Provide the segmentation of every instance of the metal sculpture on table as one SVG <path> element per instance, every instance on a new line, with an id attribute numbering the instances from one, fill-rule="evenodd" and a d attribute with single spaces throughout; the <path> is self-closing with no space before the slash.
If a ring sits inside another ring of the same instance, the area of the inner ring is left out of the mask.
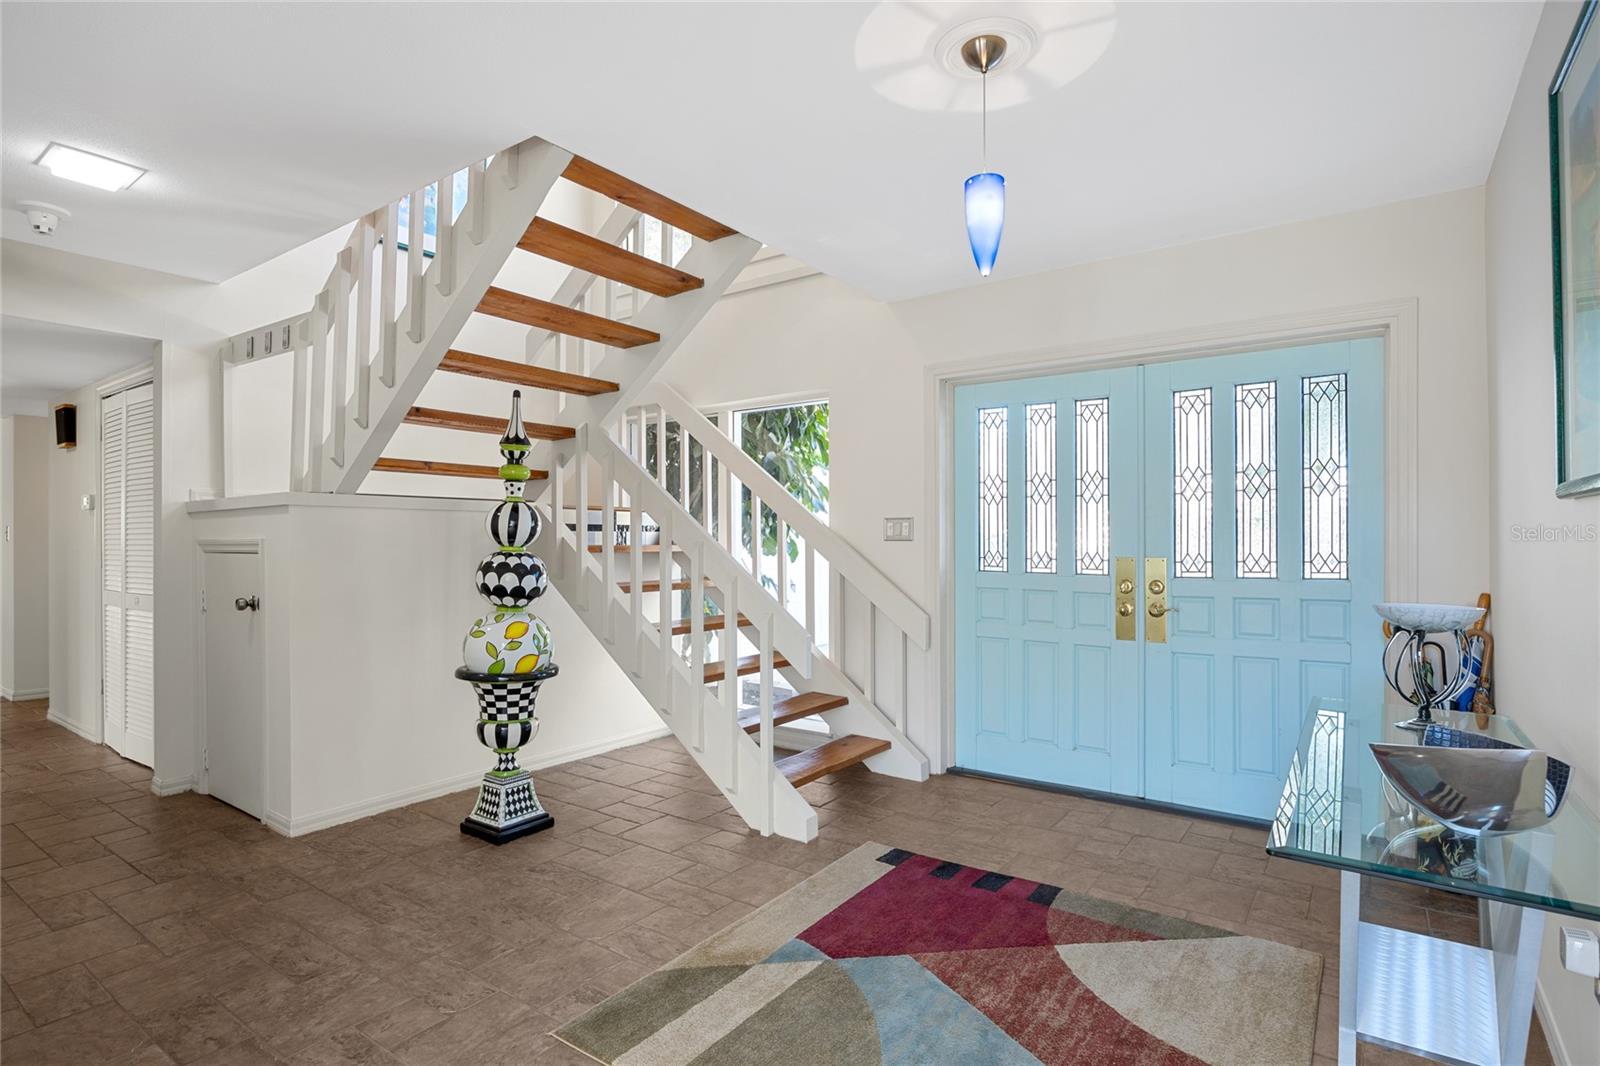
<path id="1" fill-rule="evenodd" d="M 1398 724 L 1400 728 L 1422 732 L 1432 723 L 1432 709 L 1448 707 L 1475 679 L 1466 631 L 1484 615 L 1484 608 L 1437 604 L 1399 603 L 1375 604 L 1375 611 L 1394 629 L 1384 654 L 1385 672 L 1389 686 L 1417 710 L 1413 719 Z M 1454 652 L 1447 656 L 1441 643 L 1429 640 L 1430 634 L 1448 634 L 1454 641 Z M 1438 651 L 1437 661 L 1429 661 L 1429 649 Z"/>
<path id="2" fill-rule="evenodd" d="M 528 608 L 548 588 L 544 563 L 527 550 L 537 536 L 541 525 L 538 513 L 523 497 L 531 472 L 525 464 L 531 445 L 520 418 L 520 392 L 514 392 L 510 419 L 500 445 L 505 496 L 487 518 L 487 530 L 497 548 L 479 564 L 475 577 L 477 589 L 492 609 L 472 623 L 463 645 L 464 664 L 454 675 L 472 685 L 479 703 L 478 740 L 496 753 L 496 765 L 484 775 L 473 810 L 461 824 L 462 832 L 499 844 L 548 828 L 555 822 L 539 802 L 529 773 L 517 765 L 517 751 L 538 734 L 535 702 L 541 685 L 556 674 L 548 627 Z"/>

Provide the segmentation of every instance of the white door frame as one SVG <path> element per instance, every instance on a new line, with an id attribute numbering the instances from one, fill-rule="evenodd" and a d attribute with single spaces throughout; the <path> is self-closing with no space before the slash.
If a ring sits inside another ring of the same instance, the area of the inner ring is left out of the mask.
<path id="1" fill-rule="evenodd" d="M 94 579 L 96 592 L 97 676 L 99 686 L 96 744 L 107 745 L 105 692 L 104 589 L 105 569 L 104 548 L 104 449 L 102 415 L 104 401 L 111 396 L 147 384 L 155 385 L 155 363 L 151 361 L 118 373 L 95 384 L 96 404 L 93 414 L 95 437 L 94 529 L 96 570 Z M 156 496 L 154 573 L 156 591 L 160 591 L 160 482 L 161 426 L 159 415 L 159 390 L 155 390 L 157 416 L 154 429 L 156 467 L 155 476 Z M 153 716 L 152 733 L 158 728 L 158 716 Z M 78 425 L 84 424 L 80 416 Z"/>
<path id="2" fill-rule="evenodd" d="M 928 753 L 935 770 L 944 771 L 954 763 L 954 519 L 953 446 L 954 390 L 960 385 L 1254 351 L 1361 336 L 1380 336 L 1385 340 L 1384 369 L 1385 481 L 1384 596 L 1396 600 L 1416 599 L 1420 538 L 1416 492 L 1420 446 L 1418 418 L 1419 360 L 1417 299 L 1406 298 L 1055 348 L 947 361 L 928 366 L 924 375 L 924 409 L 935 413 L 928 423 L 925 452 L 935 457 L 934 476 L 928 480 L 925 503 L 936 541 L 928 563 L 928 586 L 936 590 L 932 619 L 936 653 L 931 657 L 926 682 L 938 715 L 938 730 Z"/>
<path id="3" fill-rule="evenodd" d="M 267 538 L 201 538 L 196 541 L 195 564 L 195 581 L 199 594 L 195 602 L 197 654 L 195 662 L 198 711 L 195 728 L 196 752 L 196 792 L 209 795 L 209 774 L 206 731 L 208 718 L 206 676 L 207 653 L 206 644 L 205 613 L 210 607 L 206 594 L 205 570 L 206 556 L 210 554 L 250 554 L 258 557 L 262 588 L 260 612 L 270 608 L 266 595 Z M 268 824 L 269 765 L 268 752 L 268 645 L 264 622 L 260 651 L 262 668 L 260 757 L 262 789 L 259 820 L 264 825 Z"/>

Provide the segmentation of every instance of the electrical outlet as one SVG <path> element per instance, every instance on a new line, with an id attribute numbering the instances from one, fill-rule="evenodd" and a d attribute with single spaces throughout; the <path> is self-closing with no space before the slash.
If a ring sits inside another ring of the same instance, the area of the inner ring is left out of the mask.
<path id="1" fill-rule="evenodd" d="M 913 519 L 909 517 L 884 518 L 884 525 L 883 540 L 888 541 L 914 541 L 914 532 Z"/>

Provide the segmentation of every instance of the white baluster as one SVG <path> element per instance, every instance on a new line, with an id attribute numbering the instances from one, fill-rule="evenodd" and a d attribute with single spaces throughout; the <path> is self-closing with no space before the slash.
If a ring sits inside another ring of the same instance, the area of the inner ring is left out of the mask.
<path id="1" fill-rule="evenodd" d="M 691 511 L 690 483 L 689 474 L 689 435 L 686 427 L 680 421 L 678 442 L 680 476 L 679 481 L 680 496 L 679 501 L 685 511 Z"/>
<path id="2" fill-rule="evenodd" d="M 867 600 L 867 611 L 866 668 L 864 690 L 869 702 L 877 705 L 877 637 L 876 604 Z"/>
<path id="3" fill-rule="evenodd" d="M 291 455 L 290 486 L 292 491 L 307 491 L 306 469 L 308 405 L 308 344 L 309 318 L 296 323 L 293 328 L 292 410 L 291 417 Z"/>
<path id="4" fill-rule="evenodd" d="M 397 289 L 398 223 L 398 202 L 389 204 L 384 213 L 380 300 L 381 360 L 380 379 L 385 387 L 391 388 L 395 385 L 396 362 L 396 349 L 398 326 L 396 319 Z"/>
<path id="5" fill-rule="evenodd" d="M 322 491 L 327 394 L 328 390 L 327 372 L 329 316 L 328 311 L 329 293 L 325 290 L 317 296 L 310 319 L 310 327 L 313 357 L 312 364 L 310 405 L 310 483 L 307 487 L 309 491 Z"/>
<path id="6" fill-rule="evenodd" d="M 671 630 L 673 625 L 672 594 L 672 522 L 670 513 L 665 513 L 658 519 L 661 527 L 658 561 L 658 612 L 661 658 L 662 711 L 669 715 L 673 712 L 672 701 L 674 693 L 673 663 L 676 653 Z"/>
<path id="7" fill-rule="evenodd" d="M 362 219 L 356 227 L 360 238 L 356 251 L 358 266 L 356 274 L 356 363 L 357 373 L 356 422 L 364 429 L 369 427 L 372 358 L 371 334 L 373 307 L 373 257 L 376 235 L 375 214 Z"/>
<path id="8" fill-rule="evenodd" d="M 424 223 L 425 187 L 410 194 L 408 209 L 407 272 L 409 278 L 408 289 L 409 336 L 413 342 L 422 342 L 425 328 L 425 291 L 422 279 L 426 265 Z"/>
<path id="9" fill-rule="evenodd" d="M 731 470 L 726 464 L 717 463 L 717 475 L 719 480 L 718 521 L 718 537 L 724 548 L 731 554 L 736 554 L 737 535 L 734 531 L 733 526 L 735 484 Z"/>
<path id="10" fill-rule="evenodd" d="M 751 487 L 750 492 L 750 510 L 751 520 L 750 524 L 751 540 L 749 565 L 751 574 L 759 587 L 761 584 L 761 567 L 764 548 L 763 544 L 761 515 L 762 505 L 761 499 Z"/>
<path id="11" fill-rule="evenodd" d="M 737 792 L 739 785 L 739 762 L 738 753 L 741 744 L 745 742 L 739 722 L 740 706 L 737 675 L 738 641 L 737 631 L 731 634 L 724 631 L 720 645 L 724 667 L 724 680 L 721 694 L 726 716 L 732 733 L 727 789 L 731 792 Z M 724 591 L 724 610 L 731 619 L 739 618 L 740 604 L 737 590 L 739 582 L 735 578 Z"/>
<path id="12" fill-rule="evenodd" d="M 660 487 L 665 491 L 667 483 L 667 422 L 665 408 L 657 406 L 656 411 L 657 438 L 656 457 L 657 466 L 656 479 Z"/>
<path id="13" fill-rule="evenodd" d="M 565 524 L 565 504 L 564 471 L 565 461 L 559 449 L 552 452 L 551 472 L 551 513 L 552 529 L 556 546 L 554 564 L 556 573 L 564 577 L 567 572 L 564 551 L 566 535 Z"/>
<path id="14" fill-rule="evenodd" d="M 433 272 L 436 276 L 436 285 L 441 295 L 448 296 L 453 291 L 455 271 L 452 239 L 454 207 L 453 201 L 454 175 L 450 174 L 439 180 L 436 207 L 436 245 Z"/>
<path id="15" fill-rule="evenodd" d="M 643 552 L 639 549 L 643 544 L 643 512 L 641 490 L 644 477 L 642 469 L 631 470 L 630 509 L 630 542 L 634 550 L 630 551 L 629 612 L 634 630 L 634 649 L 633 662 L 636 677 L 642 677 L 645 642 L 645 622 L 643 612 Z"/>
<path id="16" fill-rule="evenodd" d="M 348 397 L 350 286 L 352 250 L 347 246 L 340 254 L 336 274 L 334 290 L 334 321 L 332 416 L 332 429 L 333 443 L 332 462 L 343 467 Z"/>
<path id="17" fill-rule="evenodd" d="M 479 160 L 469 168 L 468 187 L 468 208 L 470 212 L 470 223 L 468 229 L 468 237 L 474 245 L 481 244 L 486 236 L 486 183 L 484 179 L 486 171 L 486 160 Z"/>
<path id="18" fill-rule="evenodd" d="M 577 581 L 578 607 L 580 611 L 588 607 L 587 582 L 589 546 L 588 539 L 589 487 L 589 427 L 586 423 L 577 426 L 574 471 L 576 482 L 577 532 Z"/>
<path id="19" fill-rule="evenodd" d="M 773 707 L 773 688 L 774 660 L 773 635 L 777 622 L 770 608 L 763 619 L 760 637 L 760 688 L 759 703 L 761 760 L 766 786 L 763 790 L 763 822 L 761 830 L 763 836 L 771 836 L 774 826 L 775 774 Z"/>
<path id="20" fill-rule="evenodd" d="M 603 483 L 604 500 L 602 508 L 602 575 L 603 583 L 601 633 L 602 639 L 609 644 L 614 642 L 612 602 L 615 585 L 615 563 L 617 552 L 615 533 L 615 473 L 614 450 L 607 448 L 605 452 Z M 629 545 L 630 553 L 638 554 L 637 545 Z"/>
<path id="21" fill-rule="evenodd" d="M 804 604 L 804 621 L 805 627 L 813 643 L 817 642 L 816 617 L 816 554 L 813 544 L 807 539 L 805 549 Z"/>
<path id="22" fill-rule="evenodd" d="M 789 592 L 788 585 L 788 526 L 784 518 L 775 511 L 776 529 L 776 568 L 777 596 L 780 606 L 784 612 L 788 611 Z"/>
<path id="23" fill-rule="evenodd" d="M 697 682 L 693 685 L 694 703 L 693 747 L 698 751 L 703 751 L 705 746 L 704 706 L 706 697 L 704 678 L 706 653 L 705 620 L 705 601 L 703 591 L 704 565 L 704 543 L 699 542 L 690 555 L 688 597 L 690 625 L 690 676 Z M 726 618 L 723 633 L 732 632 L 733 618 Z"/>
<path id="24" fill-rule="evenodd" d="M 845 585 L 839 568 L 830 562 L 829 569 L 829 625 L 828 632 L 829 656 L 842 670 L 846 660 L 844 634 L 844 595 Z"/>
<path id="25" fill-rule="evenodd" d="M 898 677 L 898 683 L 900 690 L 900 702 L 897 725 L 903 731 L 908 730 L 909 686 L 909 669 L 908 662 L 909 658 L 908 639 L 904 630 L 900 630 L 899 648 L 900 652 L 900 661 Z"/>

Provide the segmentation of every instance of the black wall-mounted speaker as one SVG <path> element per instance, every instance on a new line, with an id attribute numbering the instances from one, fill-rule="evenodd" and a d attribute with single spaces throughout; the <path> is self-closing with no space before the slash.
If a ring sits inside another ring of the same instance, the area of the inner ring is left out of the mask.
<path id="1" fill-rule="evenodd" d="M 76 445 L 76 406 L 72 404 L 62 404 L 55 407 L 54 413 L 56 440 L 58 448 L 73 449 Z"/>

